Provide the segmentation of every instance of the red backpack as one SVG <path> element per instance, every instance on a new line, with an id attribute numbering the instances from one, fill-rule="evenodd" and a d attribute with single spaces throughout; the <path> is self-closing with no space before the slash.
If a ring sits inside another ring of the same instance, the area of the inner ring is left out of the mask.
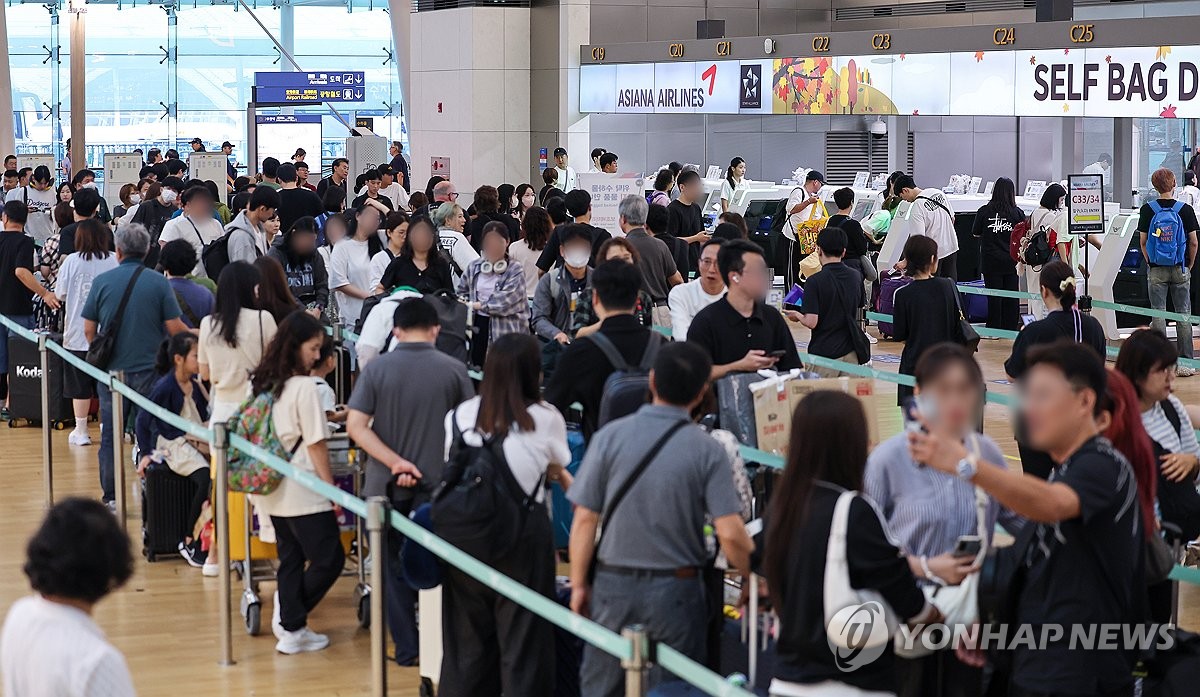
<path id="1" fill-rule="evenodd" d="M 1010 236 L 1010 242 L 1009 246 L 1010 258 L 1016 263 L 1021 263 L 1021 249 L 1024 238 L 1028 235 L 1030 227 L 1030 216 L 1029 216 L 1013 227 Z"/>

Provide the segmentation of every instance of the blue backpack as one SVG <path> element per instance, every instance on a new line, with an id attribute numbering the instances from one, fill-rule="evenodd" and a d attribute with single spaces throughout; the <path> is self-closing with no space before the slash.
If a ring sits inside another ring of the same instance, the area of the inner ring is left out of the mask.
<path id="1" fill-rule="evenodd" d="M 1187 246 L 1187 236 L 1180 213 L 1185 204 L 1177 200 L 1171 208 L 1165 208 L 1157 201 L 1149 201 L 1149 205 L 1153 213 L 1146 245 L 1148 263 L 1158 266 L 1178 266 L 1184 262 Z"/>

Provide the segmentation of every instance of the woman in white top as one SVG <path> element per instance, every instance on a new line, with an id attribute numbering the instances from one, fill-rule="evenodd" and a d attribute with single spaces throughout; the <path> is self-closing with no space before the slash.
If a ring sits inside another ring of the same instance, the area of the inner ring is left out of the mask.
<path id="1" fill-rule="evenodd" d="M 540 207 L 533 207 L 525 211 L 521 223 L 522 238 L 510 244 L 508 250 L 509 256 L 522 264 L 525 281 L 527 297 L 533 299 L 541 274 L 536 264 L 545 247 L 553 229 L 553 223 L 548 213 Z"/>
<path id="2" fill-rule="evenodd" d="M 323 496 L 286 477 L 278 488 L 268 495 L 257 497 L 259 510 L 269 515 L 276 532 L 278 557 L 276 615 L 272 623 L 279 653 L 292 654 L 322 650 L 330 644 L 327 636 L 313 632 L 307 625 L 308 616 L 340 576 L 345 559 L 334 505 Z M 309 472 L 329 484 L 334 484 L 328 455 L 326 418 L 317 386 L 309 374 L 319 359 L 325 336 L 324 326 L 309 314 L 297 312 L 284 319 L 252 377 L 252 390 L 257 394 L 268 392 L 276 397 L 270 412 L 280 444 L 292 454 L 291 465 L 298 470 Z"/>
<path id="3" fill-rule="evenodd" d="M 407 214 L 401 211 L 395 211 L 388 214 L 384 222 L 384 227 L 386 235 L 386 246 L 371 257 L 370 279 L 370 286 L 373 294 L 383 293 L 385 289 L 379 284 L 389 264 L 403 251 L 409 225 L 409 218 Z"/>
<path id="4" fill-rule="evenodd" d="M 542 500 L 545 480 L 556 481 L 566 490 L 572 481 L 564 466 L 570 462 L 565 423 L 558 411 L 540 399 L 541 361 L 538 341 L 529 335 L 508 334 L 496 339 L 488 353 L 479 396 L 465 402 L 446 416 L 446 451 L 448 459 L 459 447 L 483 445 L 484 438 L 501 439 L 504 456 L 520 488 L 538 503 Z M 549 695 L 553 690 L 554 641 L 552 626 L 453 567 L 447 567 L 443 585 L 443 657 L 439 693 L 451 697 L 464 697 L 502 691 L 510 695 Z M 538 593 L 550 598 L 555 590 L 553 537 L 549 519 L 543 506 L 533 506 L 526 518 L 524 531 L 495 568 Z M 479 647 L 480 641 L 490 642 L 491 646 Z"/>
<path id="5" fill-rule="evenodd" d="M 1052 183 L 1044 191 L 1038 208 L 1030 215 L 1030 231 L 1037 231 L 1044 227 L 1055 232 L 1052 236 L 1056 239 L 1055 251 L 1059 257 L 1074 272 L 1076 267 L 1072 262 L 1074 255 L 1074 239 L 1068 234 L 1065 203 L 1066 191 L 1062 184 Z M 1024 273 L 1028 288 L 1032 289 L 1040 287 L 1040 267 L 1036 270 L 1028 265 L 1024 265 Z M 1040 298 L 1031 298 L 1029 302 L 1030 310 L 1036 319 L 1043 319 L 1047 313 L 1047 308 Z"/>
<path id="6" fill-rule="evenodd" d="M 735 192 L 748 186 L 745 177 L 747 167 L 744 159 L 740 157 L 734 157 L 726 171 L 725 179 L 722 184 L 721 193 L 721 204 L 722 212 L 728 212 L 732 204 Z"/>
<path id="7" fill-rule="evenodd" d="M 357 214 L 347 236 L 335 245 L 330 256 L 329 277 L 329 288 L 335 292 L 341 324 L 351 330 L 359 318 L 364 300 L 372 294 L 371 271 L 371 255 L 383 249 L 377 233 L 381 223 L 381 213 L 373 206 L 364 206 Z"/>
<path id="8" fill-rule="evenodd" d="M 108 231 L 102 223 L 93 218 L 82 221 L 76 226 L 75 241 L 75 252 L 65 258 L 59 271 L 55 294 L 65 304 L 63 346 L 79 358 L 85 358 L 89 343 L 85 335 L 81 313 L 95 278 L 102 273 L 117 268 L 116 256 L 108 251 Z M 75 427 L 68 439 L 70 445 L 86 446 L 91 444 L 87 423 L 91 400 L 96 394 L 95 383 L 91 377 L 66 363 L 63 378 L 64 397 L 72 399 Z"/>
<path id="9" fill-rule="evenodd" d="M 8 610 L 0 637 L 0 693 L 24 697 L 60 697 L 71 696 L 134 697 L 136 693 L 123 655 L 107 639 L 92 617 L 95 604 L 128 581 L 134 569 L 129 538 L 106 507 L 95 499 L 69 498 L 54 505 L 28 544 L 24 570 L 35 593 L 16 601 Z"/>
<path id="10" fill-rule="evenodd" d="M 1195 172 L 1188 170 L 1183 174 L 1184 185 L 1178 199 L 1179 200 L 1191 206 L 1195 210 L 1200 210 L 1200 188 L 1197 187 L 1197 177 Z"/>
<path id="11" fill-rule="evenodd" d="M 261 273 L 251 264 L 239 261 L 228 264 L 220 274 L 213 313 L 200 321 L 198 359 L 201 378 L 212 383 L 211 422 L 225 421 L 237 413 L 239 407 L 250 395 L 250 375 L 257 366 L 276 331 L 276 322 L 269 312 L 258 309 L 257 290 Z"/>

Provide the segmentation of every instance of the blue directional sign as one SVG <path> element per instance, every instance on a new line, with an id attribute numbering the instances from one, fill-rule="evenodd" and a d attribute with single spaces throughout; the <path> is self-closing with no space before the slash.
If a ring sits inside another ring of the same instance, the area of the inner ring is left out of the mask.
<path id="1" fill-rule="evenodd" d="M 311 72 L 255 72 L 256 101 L 263 103 L 315 102 L 365 102 L 365 73 L 361 71 L 315 71 Z"/>

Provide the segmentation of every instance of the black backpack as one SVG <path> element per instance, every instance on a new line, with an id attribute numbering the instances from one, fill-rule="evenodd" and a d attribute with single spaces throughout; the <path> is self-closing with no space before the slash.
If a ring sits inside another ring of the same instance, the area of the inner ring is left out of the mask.
<path id="1" fill-rule="evenodd" d="M 481 562 L 492 564 L 506 557 L 520 542 L 527 516 L 540 507 L 535 497 L 543 485 L 544 475 L 530 492 L 523 491 L 509 467 L 503 452 L 504 438 L 483 437 L 483 445 L 473 446 L 466 443 L 454 412 L 451 417 L 453 428 L 453 442 L 450 459 L 446 465 L 441 483 L 433 495 L 431 510 L 433 532 Z"/>
<path id="2" fill-rule="evenodd" d="M 386 292 L 384 293 L 376 294 L 368 297 L 363 300 L 362 309 L 358 318 L 355 323 L 353 330 L 355 334 L 361 335 L 368 317 L 372 310 L 376 308 L 383 299 L 389 297 L 390 293 Z"/>
<path id="3" fill-rule="evenodd" d="M 1185 539 L 1191 540 L 1200 535 L 1200 494 L 1196 490 L 1194 481 L 1189 479 L 1178 482 L 1172 482 L 1165 477 L 1159 466 L 1157 480 L 1157 498 L 1163 521 L 1179 527 Z M 1168 398 L 1160 403 L 1166 417 L 1182 441 L 1182 419 L 1172 402 Z M 1151 442 L 1155 452 L 1156 461 L 1161 462 L 1162 456 L 1171 452 L 1152 439 Z"/>
<path id="4" fill-rule="evenodd" d="M 230 236 L 238 229 L 231 229 L 204 248 L 201 257 L 202 264 L 208 277 L 215 282 L 218 278 L 223 268 L 230 263 L 229 248 Z"/>
<path id="5" fill-rule="evenodd" d="M 589 337 L 616 370 L 605 380 L 599 411 L 597 424 L 599 428 L 612 421 L 632 414 L 648 401 L 649 391 L 649 374 L 664 339 L 658 332 L 652 331 L 638 366 L 630 366 L 609 338 L 598 332 Z"/>

